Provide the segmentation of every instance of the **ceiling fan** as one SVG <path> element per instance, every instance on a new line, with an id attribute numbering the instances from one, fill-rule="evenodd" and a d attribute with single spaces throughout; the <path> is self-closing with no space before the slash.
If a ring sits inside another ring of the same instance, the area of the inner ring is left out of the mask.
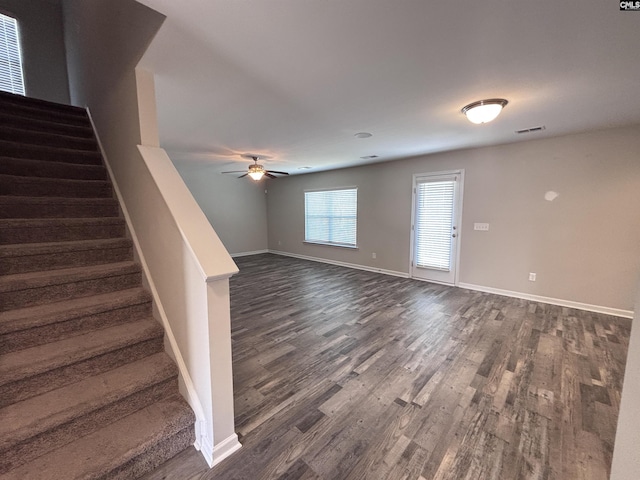
<path id="1" fill-rule="evenodd" d="M 267 158 L 269 157 L 250 154 L 243 154 L 242 157 L 250 159 L 254 161 L 255 164 L 249 165 L 248 172 L 240 171 L 230 171 L 222 172 L 223 174 L 244 173 L 244 174 L 237 178 L 242 178 L 248 175 L 255 181 L 259 181 L 263 176 L 270 178 L 278 178 L 273 174 L 284 175 L 288 175 L 288 173 L 279 171 L 267 170 L 261 165 L 257 163 L 258 160 Z"/>

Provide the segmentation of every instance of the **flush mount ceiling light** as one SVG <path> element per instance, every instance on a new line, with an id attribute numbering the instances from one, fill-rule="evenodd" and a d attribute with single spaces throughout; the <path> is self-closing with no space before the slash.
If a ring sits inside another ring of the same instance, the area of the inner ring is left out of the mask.
<path id="1" fill-rule="evenodd" d="M 475 102 L 472 103 L 463 107 L 461 111 L 467 116 L 468 120 L 475 124 L 487 123 L 495 119 L 500 113 L 504 106 L 508 105 L 508 101 L 504 99 L 488 99 Z"/>

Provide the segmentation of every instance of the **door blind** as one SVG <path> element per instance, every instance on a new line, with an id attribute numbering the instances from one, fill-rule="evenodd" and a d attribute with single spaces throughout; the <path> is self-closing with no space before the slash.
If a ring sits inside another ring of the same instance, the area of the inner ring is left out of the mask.
<path id="1" fill-rule="evenodd" d="M 315 243 L 352 247 L 356 247 L 357 223 L 357 188 L 335 190 L 313 191 L 305 191 L 305 241 Z"/>
<path id="2" fill-rule="evenodd" d="M 0 13 L 0 90 L 16 94 L 25 95 L 22 67 L 21 53 L 19 43 L 17 21 L 13 18 Z"/>
<path id="3" fill-rule="evenodd" d="M 447 271 L 451 270 L 452 235 L 454 204 L 455 180 L 447 181 L 422 182 L 417 184 L 416 194 L 418 198 L 416 206 L 416 266 Z"/>

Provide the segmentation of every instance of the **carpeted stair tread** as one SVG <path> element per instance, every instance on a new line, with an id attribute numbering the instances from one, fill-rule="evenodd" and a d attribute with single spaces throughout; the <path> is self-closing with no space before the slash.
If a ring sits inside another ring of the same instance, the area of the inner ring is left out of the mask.
<path id="1" fill-rule="evenodd" d="M 87 151 L 70 148 L 54 147 L 27 144 L 4 140 L 0 140 L 0 151 L 1 155 L 6 157 L 21 158 L 59 162 L 98 165 L 102 165 L 102 159 L 99 151 Z"/>
<path id="2" fill-rule="evenodd" d="M 92 180 L 108 180 L 107 171 L 104 165 L 87 165 L 75 163 L 54 162 L 43 160 L 33 160 L 22 158 L 4 157 L 0 155 L 0 174 L 9 175 L 54 178 L 81 179 Z"/>
<path id="3" fill-rule="evenodd" d="M 26 97 L 12 96 L 7 96 L 4 92 L 0 92 L 0 110 L 6 114 L 29 118 L 73 125 L 77 125 L 90 126 L 89 118 L 85 109 L 78 107 L 67 105 L 55 104 L 55 103 Z"/>
<path id="4" fill-rule="evenodd" d="M 152 313 L 151 296 L 142 288 L 137 286 L 132 288 L 98 295 L 94 295 L 48 304 L 9 310 L 5 312 L 0 312 L 0 352 L 8 353 L 83 334 L 88 332 L 150 317 Z"/>
<path id="5" fill-rule="evenodd" d="M 86 115 L 86 110 L 81 107 L 63 104 L 46 100 L 0 91 L 0 103 L 2 107 L 6 107 L 10 105 L 39 109 L 42 111 L 52 111 L 65 113 L 71 115 Z"/>
<path id="6" fill-rule="evenodd" d="M 125 261 L 130 259 L 132 254 L 132 241 L 124 236 L 123 238 L 87 240 L 63 242 L 0 245 L 0 275 L 5 275 L 93 265 Z"/>
<path id="7" fill-rule="evenodd" d="M 131 288 L 141 281 L 141 272 L 140 265 L 131 261 L 44 271 L 42 271 L 0 276 L 0 311 L 68 300 L 68 299 L 93 295 Z"/>
<path id="8" fill-rule="evenodd" d="M 171 456 L 163 453 L 171 449 L 171 445 L 166 445 L 158 451 L 155 446 L 187 429 L 191 430 L 189 437 L 193 437 L 193 428 L 194 416 L 187 403 L 178 394 L 144 408 L 101 429 L 40 457 L 31 462 L 9 472 L 4 476 L 2 480 L 79 480 L 134 478 L 150 470 Z M 150 458 L 147 454 L 153 452 Z"/>
<path id="9" fill-rule="evenodd" d="M 60 123 L 46 119 L 41 119 L 25 117 L 15 114 L 12 115 L 0 110 L 0 125 L 15 127 L 33 131 L 54 133 L 84 138 L 94 138 L 93 130 L 90 126 L 88 121 L 83 121 L 84 125 L 79 125 Z"/>
<path id="10" fill-rule="evenodd" d="M 113 194 L 110 182 L 103 180 L 85 180 L 35 177 L 10 175 L 0 174 L 0 195 L 25 196 L 31 197 L 36 196 L 59 197 L 83 198 L 112 197 Z"/>
<path id="11" fill-rule="evenodd" d="M 137 287 L 98 295 L 77 298 L 55 303 L 0 312 L 0 336 L 14 332 L 64 322 L 69 320 L 111 311 L 132 305 L 151 304 L 151 295 L 141 287 Z"/>
<path id="12" fill-rule="evenodd" d="M 31 272 L 23 274 L 7 275 L 0 277 L 0 293 L 9 292 L 33 288 L 37 288 L 57 284 L 70 283 L 84 280 L 102 278 L 117 275 L 140 272 L 140 265 L 132 261 L 126 261 L 124 262 L 112 263 L 104 265 L 98 265 L 87 267 L 79 267 L 37 272 Z"/>
<path id="13" fill-rule="evenodd" d="M 93 225 L 116 223 L 124 223 L 123 219 L 119 217 L 108 217 L 106 218 L 70 218 L 48 219 L 0 219 L 0 229 L 2 226 L 13 227 L 35 227 L 43 225 L 48 226 L 59 224 L 62 224 L 66 226 L 74 226 L 80 224 L 95 224 Z"/>
<path id="14" fill-rule="evenodd" d="M 59 254 L 67 252 L 72 252 L 129 246 L 133 243 L 129 238 L 115 238 L 113 239 L 107 239 L 87 240 L 63 242 L 36 243 L 26 244 L 0 245 L 0 259 L 17 256 L 52 254 Z"/>
<path id="15" fill-rule="evenodd" d="M 96 140 L 90 137 L 78 137 L 71 135 L 60 133 L 36 131 L 35 130 L 22 128 L 15 125 L 8 126 L 0 124 L 0 139 L 16 142 L 22 142 L 26 144 L 47 146 L 54 147 L 71 148 L 79 150 L 94 151 L 98 151 L 98 146 Z"/>
<path id="16" fill-rule="evenodd" d="M 163 351 L 137 361 L 43 394 L 8 406 L 0 410 L 0 453 L 13 446 L 70 422 L 79 417 L 85 416 L 108 405 L 122 400 L 138 391 L 143 390 L 170 379 L 177 379 L 177 368 L 171 359 Z"/>
<path id="17" fill-rule="evenodd" d="M 4 385 L 76 363 L 153 338 L 162 337 L 164 332 L 161 326 L 153 319 L 144 319 L 95 331 L 81 335 L 0 356 L 0 385 Z"/>
<path id="18" fill-rule="evenodd" d="M 102 217 L 98 218 L 56 218 L 34 219 L 0 219 L 0 244 L 31 243 L 38 243 L 54 241 L 67 241 L 122 237 L 125 233 L 125 222 L 123 218 L 117 217 Z"/>
<path id="19" fill-rule="evenodd" d="M 74 126 L 90 126 L 90 122 L 86 112 L 80 113 L 70 113 L 62 111 L 48 110 L 31 106 L 24 106 L 12 103 L 1 102 L 1 108 L 4 113 L 27 119 L 41 120 Z"/>
<path id="20" fill-rule="evenodd" d="M 120 212 L 117 200 L 112 197 L 100 197 L 96 198 L 78 197 L 36 197 L 5 195 L 0 195 L 0 218 L 12 218 L 16 219 L 35 218 L 74 218 L 97 217 L 118 217 Z"/>

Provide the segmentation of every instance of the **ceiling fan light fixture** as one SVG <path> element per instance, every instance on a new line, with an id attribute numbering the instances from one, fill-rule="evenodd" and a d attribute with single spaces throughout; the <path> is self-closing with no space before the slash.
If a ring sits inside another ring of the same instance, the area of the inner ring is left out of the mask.
<path id="1" fill-rule="evenodd" d="M 508 103 L 508 101 L 504 99 L 488 99 L 474 102 L 463 107 L 461 111 L 467 116 L 468 120 L 475 124 L 480 124 L 487 123 L 495 119 L 499 115 L 502 110 Z"/>
<path id="2" fill-rule="evenodd" d="M 265 172 L 263 166 L 256 163 L 254 164 L 249 166 L 249 170 L 248 175 L 255 181 L 259 181 L 264 176 Z"/>
<path id="3" fill-rule="evenodd" d="M 264 176 L 264 172 L 262 171 L 252 171 L 254 172 L 249 172 L 248 174 L 254 181 L 258 181 Z"/>

